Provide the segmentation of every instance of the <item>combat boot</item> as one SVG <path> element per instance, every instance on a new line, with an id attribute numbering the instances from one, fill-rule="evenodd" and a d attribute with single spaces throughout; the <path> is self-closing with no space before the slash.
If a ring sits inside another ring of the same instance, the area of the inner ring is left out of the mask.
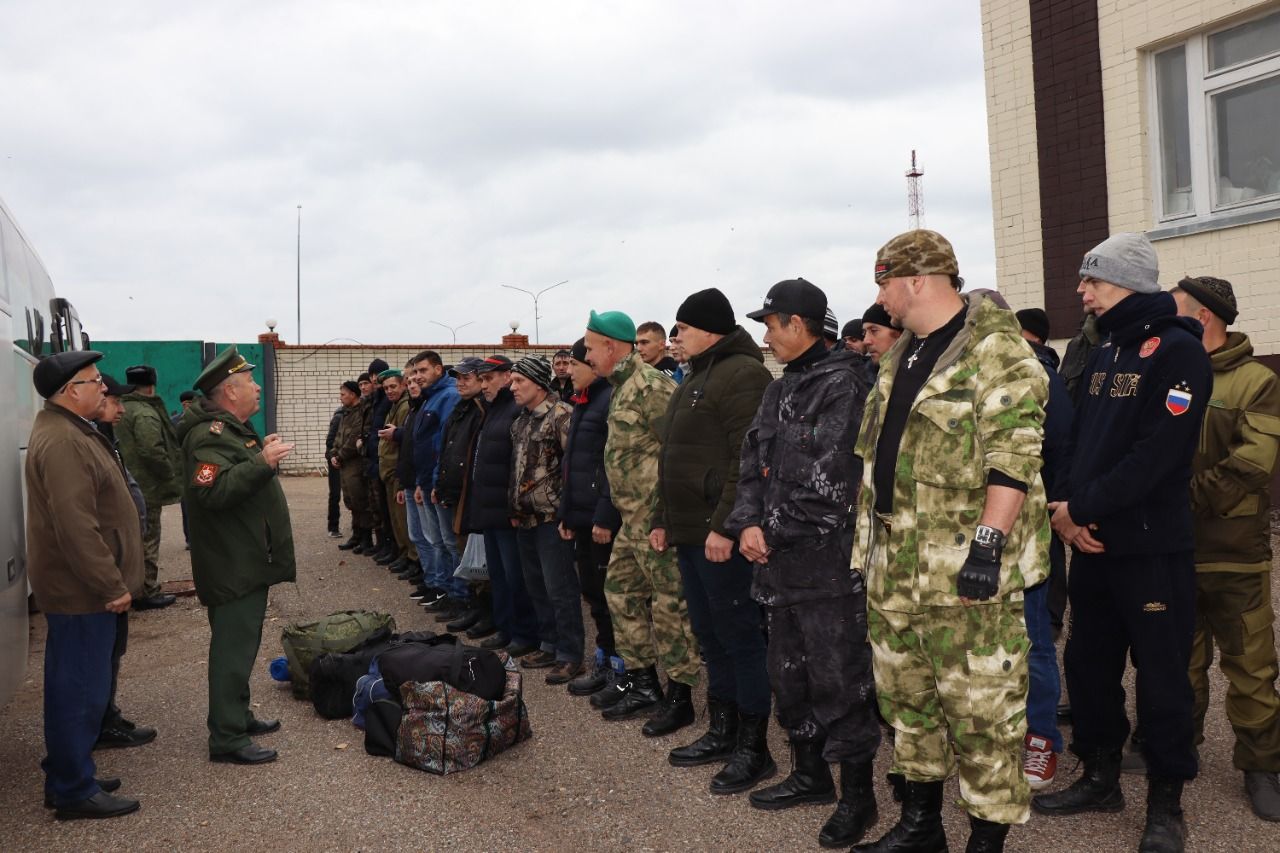
<path id="1" fill-rule="evenodd" d="M 829 848 L 847 848 L 861 840 L 867 829 L 875 825 L 878 819 L 878 811 L 874 790 L 872 761 L 859 762 L 841 761 L 840 798 L 833 813 L 820 831 L 819 842 L 821 846 Z"/>
<path id="2" fill-rule="evenodd" d="M 811 741 L 791 742 L 792 766 L 790 774 L 781 782 L 751 793 L 749 799 L 752 806 L 764 810 L 778 810 L 804 804 L 826 804 L 836 801 L 835 788 L 828 764 L 822 756 L 822 743 Z"/>
<path id="3" fill-rule="evenodd" d="M 1273 771 L 1244 771 L 1245 786 L 1254 814 L 1265 821 L 1280 821 L 1280 776 Z"/>
<path id="4" fill-rule="evenodd" d="M 1146 822 L 1138 853 L 1183 853 L 1185 846 L 1185 825 L 1180 801 L 1184 780 L 1149 776 L 1148 783 Z"/>
<path id="5" fill-rule="evenodd" d="M 374 534 L 371 529 L 362 529 L 359 543 L 352 549 L 352 553 L 363 556 L 371 555 L 376 549 L 373 538 Z"/>
<path id="6" fill-rule="evenodd" d="M 966 848 L 966 853 L 1003 853 L 1004 847 L 1004 842 L 1009 830 L 1009 825 L 991 822 L 969 815 L 971 831 Z"/>
<path id="7" fill-rule="evenodd" d="M 944 781 L 918 782 L 906 780 L 900 821 L 876 842 L 855 846 L 852 850 L 861 853 L 946 853 L 948 848 L 941 816 Z"/>
<path id="8" fill-rule="evenodd" d="M 569 682 L 567 689 L 570 694 L 577 696 L 588 696 L 596 692 L 605 686 L 609 669 L 606 656 L 603 649 L 597 647 L 591 668 Z"/>
<path id="9" fill-rule="evenodd" d="M 350 537 L 347 541 L 342 543 L 337 546 L 339 550 L 348 551 L 355 549 L 362 541 L 362 529 L 353 526 L 352 532 Z"/>
<path id="10" fill-rule="evenodd" d="M 602 711 L 602 717 L 607 720 L 619 720 L 628 719 L 654 707 L 663 699 L 662 689 L 659 682 L 655 666 L 651 665 L 643 669 L 627 670 L 625 674 L 626 686 L 621 697 Z"/>
<path id="11" fill-rule="evenodd" d="M 625 695 L 630 686 L 630 682 L 627 678 L 624 662 L 621 658 L 614 656 L 610 658 L 610 672 L 606 678 L 606 684 L 598 691 L 590 695 L 590 702 L 593 707 L 601 709 L 609 707 L 621 700 Z"/>
<path id="12" fill-rule="evenodd" d="M 696 715 L 692 702 L 690 686 L 669 678 L 665 695 L 652 716 L 643 726 L 642 732 L 647 738 L 667 735 L 693 723 Z"/>
<path id="13" fill-rule="evenodd" d="M 738 742 L 739 717 L 736 705 L 708 695 L 709 726 L 706 733 L 689 745 L 671 750 L 668 758 L 670 765 L 678 767 L 690 767 L 726 760 L 733 754 Z"/>
<path id="14" fill-rule="evenodd" d="M 1124 808 L 1124 797 L 1119 783 L 1121 759 L 1120 751 L 1096 750 L 1081 756 L 1085 768 L 1080 778 L 1066 789 L 1053 793 L 1035 795 L 1032 799 L 1032 809 L 1041 814 L 1052 815 L 1068 815 L 1091 811 L 1108 812 L 1118 812 Z"/>
<path id="15" fill-rule="evenodd" d="M 737 739 L 735 750 L 722 770 L 712 778 L 708 788 L 714 794 L 734 794 L 753 788 L 759 782 L 776 774 L 777 768 L 768 748 L 767 739 L 768 715 L 743 715 L 739 715 Z"/>

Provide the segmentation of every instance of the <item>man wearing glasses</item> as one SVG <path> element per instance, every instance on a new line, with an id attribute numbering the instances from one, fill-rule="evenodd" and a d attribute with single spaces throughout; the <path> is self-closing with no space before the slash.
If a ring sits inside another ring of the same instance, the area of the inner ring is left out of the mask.
<path id="1" fill-rule="evenodd" d="M 59 352 L 38 363 L 33 374 L 34 387 L 47 402 L 33 425 L 25 467 L 28 494 L 27 545 L 30 585 L 48 626 L 44 663 L 45 799 L 59 820 L 114 817 L 138 810 L 139 801 L 110 794 L 120 786 L 120 779 L 97 779 L 91 752 L 110 699 L 117 616 L 127 611 L 143 583 L 143 552 L 139 520 L 123 467 L 110 442 L 90 423 L 103 409 L 105 385 L 95 364 L 104 356 L 97 351 Z"/>

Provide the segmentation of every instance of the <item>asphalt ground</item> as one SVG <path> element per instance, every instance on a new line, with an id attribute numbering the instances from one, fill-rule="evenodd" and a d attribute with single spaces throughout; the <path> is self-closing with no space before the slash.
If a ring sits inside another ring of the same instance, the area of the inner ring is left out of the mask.
<path id="1" fill-rule="evenodd" d="M 669 737 L 650 740 L 640 735 L 641 720 L 606 724 L 584 699 L 544 684 L 539 670 L 523 682 L 534 737 L 470 771 L 439 778 L 363 752 L 363 734 L 346 721 L 325 721 L 268 676 L 268 661 L 280 654 L 279 632 L 287 623 L 353 607 L 391 612 L 402 630 L 433 629 L 434 621 L 407 598 L 408 587 L 365 558 L 344 556 L 325 532 L 326 481 L 316 477 L 284 480 L 291 507 L 299 562 L 298 583 L 272 589 L 263 645 L 251 684 L 256 715 L 283 719 L 283 729 L 259 741 L 280 751 L 280 761 L 265 766 L 243 767 L 208 762 L 205 724 L 207 620 L 195 597 L 181 598 L 169 609 L 132 614 L 129 649 L 121 671 L 119 703 L 130 720 L 159 728 L 158 740 L 140 748 L 95 752 L 100 776 L 122 776 L 124 794 L 141 799 L 141 811 L 108 821 L 57 822 L 41 804 L 43 618 L 34 617 L 26 683 L 0 717 L 0 851 L 187 850 L 447 850 L 817 850 L 816 835 L 832 806 L 814 806 L 769 813 L 750 808 L 745 795 L 715 797 L 706 787 L 717 766 L 677 770 L 667 764 L 666 753 L 702 733 L 706 719 Z M 1222 712 L 1223 680 L 1216 673 L 1201 774 L 1184 795 L 1191 851 L 1279 851 L 1280 826 L 1255 819 L 1248 807 L 1240 773 L 1231 767 L 1232 734 Z M 1036 816 L 1009 835 L 1009 851 L 1135 851 L 1144 821 L 1145 783 L 1141 777 L 1124 777 L 1127 808 L 1123 813 L 1052 819 Z M 176 506 L 165 510 L 161 580 L 178 581 L 191 577 Z M 876 761 L 877 794 L 881 816 L 870 837 L 885 833 L 899 815 L 884 779 L 890 757 L 887 741 Z M 943 814 L 952 850 L 962 850 L 969 831 L 953 778 Z M 782 776 L 789 764 L 786 743 L 774 726 L 770 743 Z M 1076 777 L 1073 757 L 1061 756 L 1056 789 Z"/>

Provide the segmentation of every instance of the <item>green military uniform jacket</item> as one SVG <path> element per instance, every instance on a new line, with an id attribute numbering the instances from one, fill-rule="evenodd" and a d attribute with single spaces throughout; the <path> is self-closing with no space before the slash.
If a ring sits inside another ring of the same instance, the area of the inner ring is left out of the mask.
<path id="1" fill-rule="evenodd" d="M 1195 525 L 1195 556 L 1197 571 L 1270 572 L 1272 563 L 1270 536 L 1270 482 L 1275 469 L 1280 438 L 1280 382 L 1274 372 L 1253 358 L 1253 348 L 1246 334 L 1232 332 L 1223 347 L 1210 354 L 1215 379 L 1192 469 L 1191 494 Z"/>
<path id="2" fill-rule="evenodd" d="M 869 602 L 882 610 L 916 613 L 927 607 L 962 606 L 956 584 L 985 503 L 988 474 L 995 469 L 1028 486 L 1027 497 L 1003 549 L 998 594 L 985 603 L 1021 598 L 1022 590 L 1046 579 L 1048 571 L 1049 520 L 1040 472 L 1044 412 L 1048 391 L 1047 377 L 1030 346 L 1022 339 L 1015 315 L 987 299 L 965 294 L 966 314 L 964 325 L 940 357 L 914 402 L 903 431 L 896 465 L 892 513 L 887 534 L 875 511 L 874 477 L 875 455 L 882 419 L 902 357 L 916 339 L 909 331 L 884 355 L 878 377 L 866 405 L 856 453 L 865 461 L 852 566 L 866 574 Z"/>
<path id="3" fill-rule="evenodd" d="M 604 450 L 604 464 L 614 506 L 622 515 L 626 525 L 640 524 L 647 526 L 655 511 L 657 499 L 659 440 L 659 425 L 666 412 L 676 385 L 672 379 L 644 362 L 637 352 L 633 351 L 616 365 L 608 379 L 613 387 L 608 416 L 608 435 Z"/>
<path id="4" fill-rule="evenodd" d="M 188 513 L 193 577 L 199 600 L 206 606 L 219 606 L 280 582 L 296 580 L 294 547 L 288 505 L 275 470 L 261 456 L 262 440 L 251 425 L 242 423 L 204 398 L 194 399 L 178 428 L 184 455 L 184 492 Z"/>
<path id="5" fill-rule="evenodd" d="M 390 483 L 395 476 L 399 455 L 399 443 L 393 440 L 378 440 L 378 468 L 379 478 L 385 483 Z M 390 410 L 384 422 L 384 426 L 402 427 L 410 412 L 409 402 L 410 398 L 406 390 Z"/>
<path id="6" fill-rule="evenodd" d="M 148 507 L 155 508 L 176 503 L 181 499 L 183 467 L 181 444 L 162 399 L 157 396 L 148 396 L 135 392 L 122 396 L 125 409 L 124 415 L 114 431 L 124 463 L 138 483 Z"/>

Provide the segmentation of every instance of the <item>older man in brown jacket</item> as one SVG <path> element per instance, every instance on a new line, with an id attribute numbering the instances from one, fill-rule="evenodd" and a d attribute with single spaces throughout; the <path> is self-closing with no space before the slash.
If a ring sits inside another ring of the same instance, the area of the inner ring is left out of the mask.
<path id="1" fill-rule="evenodd" d="M 44 662 L 45 800 L 59 819 L 115 817 L 138 810 L 138 801 L 109 794 L 119 786 L 119 779 L 96 779 L 92 752 L 111 690 L 111 659 L 118 614 L 126 611 L 143 584 L 143 556 L 140 526 L 122 463 L 108 440 L 90 422 L 103 409 L 104 381 L 95 364 L 103 355 L 94 351 L 58 353 L 39 362 L 33 373 L 34 386 L 47 403 L 34 422 L 25 467 L 28 494 L 27 545 L 30 582 L 37 607 L 44 612 L 48 626 Z"/>

